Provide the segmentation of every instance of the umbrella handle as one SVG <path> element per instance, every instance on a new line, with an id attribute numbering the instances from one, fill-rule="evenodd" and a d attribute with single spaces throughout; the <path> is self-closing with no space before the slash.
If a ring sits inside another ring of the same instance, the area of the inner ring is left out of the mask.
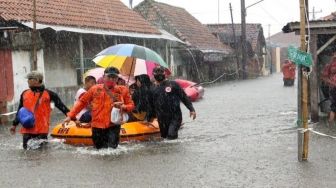
<path id="1" fill-rule="evenodd" d="M 130 72 L 128 77 L 127 84 L 128 86 L 129 84 L 129 82 L 131 74 L 133 67 L 135 58 L 133 58 L 132 61 Z"/>

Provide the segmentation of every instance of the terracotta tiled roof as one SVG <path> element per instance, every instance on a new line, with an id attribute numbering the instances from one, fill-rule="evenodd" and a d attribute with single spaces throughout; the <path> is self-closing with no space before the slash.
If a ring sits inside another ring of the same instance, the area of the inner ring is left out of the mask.
<path id="1" fill-rule="evenodd" d="M 119 0 L 36 0 L 37 10 L 36 12 L 37 16 L 37 23 L 45 24 L 87 28 L 129 32 L 155 34 L 161 33 L 135 12 L 129 9 Z M 0 17 L 7 21 L 11 20 L 20 21 L 32 21 L 33 7 L 33 0 L 0 0 Z"/>
<path id="2" fill-rule="evenodd" d="M 336 20 L 336 12 L 332 12 L 331 14 L 321 18 L 318 20 Z"/>
<path id="3" fill-rule="evenodd" d="M 262 34 L 263 35 L 263 30 L 261 24 L 246 24 L 246 40 L 251 43 L 252 49 L 255 50 L 256 50 L 257 44 L 259 39 L 259 35 Z M 232 24 L 209 24 L 207 25 L 211 33 L 218 35 L 216 34 L 221 34 L 225 37 L 227 37 L 228 38 L 224 40 L 230 41 L 233 40 L 233 35 Z M 241 34 L 241 24 L 234 24 L 235 34 L 237 38 L 240 38 Z M 264 39 L 261 42 L 265 43 L 265 41 L 264 37 L 261 37 Z"/>
<path id="4" fill-rule="evenodd" d="M 275 34 L 271 36 L 269 37 L 271 38 L 267 38 L 267 40 L 270 44 L 272 46 L 284 47 L 288 47 L 290 45 L 294 45 L 295 47 L 299 47 L 300 45 L 300 36 L 295 34 L 295 32 L 287 33 L 280 32 Z"/>
<path id="5" fill-rule="evenodd" d="M 176 36 L 190 46 L 203 51 L 209 51 L 213 50 L 222 52 L 228 54 L 233 52 L 232 48 L 228 46 L 223 44 L 213 35 L 209 31 L 207 27 L 200 23 L 200 22 L 184 9 L 166 4 L 157 2 L 152 0 L 145 0 L 137 6 L 134 10 L 138 12 L 145 17 L 146 20 L 157 26 L 162 26 L 166 30 L 172 34 Z"/>

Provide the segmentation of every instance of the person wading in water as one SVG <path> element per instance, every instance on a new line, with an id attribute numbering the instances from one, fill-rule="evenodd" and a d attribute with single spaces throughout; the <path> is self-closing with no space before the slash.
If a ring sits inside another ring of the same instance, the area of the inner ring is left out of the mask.
<path id="1" fill-rule="evenodd" d="M 153 101 L 155 110 L 158 120 L 160 129 L 161 137 L 171 139 L 178 139 L 178 131 L 181 125 L 182 121 L 182 114 L 180 106 L 180 101 L 182 101 L 185 106 L 189 109 L 190 113 L 190 117 L 194 120 L 196 117 L 196 113 L 194 108 L 191 102 L 181 87 L 174 81 L 166 80 L 164 68 L 160 67 L 156 67 L 153 71 L 155 80 L 158 81 L 156 85 L 153 89 Z"/>
<path id="2" fill-rule="evenodd" d="M 95 147 L 98 149 L 111 147 L 112 148 L 117 148 L 119 143 L 119 139 L 121 124 L 113 124 L 111 121 L 111 112 L 113 107 L 121 110 L 124 112 L 131 112 L 134 108 L 134 104 L 130 96 L 129 91 L 126 86 L 120 86 L 116 85 L 118 78 L 119 70 L 114 67 L 105 68 L 103 80 L 103 84 L 98 84 L 91 87 L 78 101 L 68 114 L 68 117 L 62 123 L 67 123 L 71 120 L 75 120 L 78 113 L 89 104 L 91 104 L 92 114 L 92 119 L 91 123 L 92 131 L 92 139 Z"/>
<path id="3" fill-rule="evenodd" d="M 28 83 L 30 89 L 23 91 L 20 98 L 20 104 L 19 102 L 18 112 L 24 107 L 34 114 L 35 121 L 33 127 L 29 128 L 22 127 L 20 132 L 23 136 L 23 148 L 27 149 L 28 145 L 27 144 L 30 139 L 41 140 L 39 139 L 46 140 L 49 131 L 50 121 L 50 115 L 52 110 L 50 106 L 50 102 L 54 102 L 55 106 L 66 115 L 70 111 L 62 102 L 57 94 L 45 88 L 43 84 L 43 76 L 41 72 L 33 71 L 27 75 Z M 13 125 L 10 129 L 11 133 L 15 135 L 16 127 L 20 122 L 19 112 L 17 113 Z M 43 143 L 45 142 L 41 142 L 40 147 Z"/>

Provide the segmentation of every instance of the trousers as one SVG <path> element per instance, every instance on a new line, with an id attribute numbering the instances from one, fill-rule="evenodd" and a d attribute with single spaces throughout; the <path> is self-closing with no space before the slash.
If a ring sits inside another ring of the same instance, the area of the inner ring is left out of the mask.
<path id="1" fill-rule="evenodd" d="M 158 121 L 160 129 L 161 136 L 162 138 L 173 139 L 177 139 L 178 137 L 178 131 L 181 125 L 182 119 L 182 117 L 162 117 L 158 116 Z"/>
<path id="2" fill-rule="evenodd" d="M 110 127 L 105 129 L 99 128 L 92 128 L 92 138 L 95 148 L 99 149 L 103 148 L 107 148 L 109 147 L 114 148 L 114 149 L 118 147 L 119 142 L 120 132 L 121 125 L 114 125 Z"/>
<path id="3" fill-rule="evenodd" d="M 27 134 L 23 134 L 23 148 L 26 149 L 27 149 L 28 145 L 27 144 L 30 139 L 34 139 L 38 140 L 45 139 L 46 141 L 47 137 L 47 134 L 29 134 L 25 133 Z M 47 143 L 45 142 L 41 142 L 39 145 L 40 148 L 43 145 Z"/>

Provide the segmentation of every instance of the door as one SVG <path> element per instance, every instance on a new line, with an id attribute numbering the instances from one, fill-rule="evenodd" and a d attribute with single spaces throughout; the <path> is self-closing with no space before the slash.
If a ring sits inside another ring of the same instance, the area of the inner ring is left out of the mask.
<path id="1" fill-rule="evenodd" d="M 0 50 L 0 101 L 2 102 L 9 101 L 13 100 L 14 92 L 13 74 L 12 59 L 11 50 Z"/>

